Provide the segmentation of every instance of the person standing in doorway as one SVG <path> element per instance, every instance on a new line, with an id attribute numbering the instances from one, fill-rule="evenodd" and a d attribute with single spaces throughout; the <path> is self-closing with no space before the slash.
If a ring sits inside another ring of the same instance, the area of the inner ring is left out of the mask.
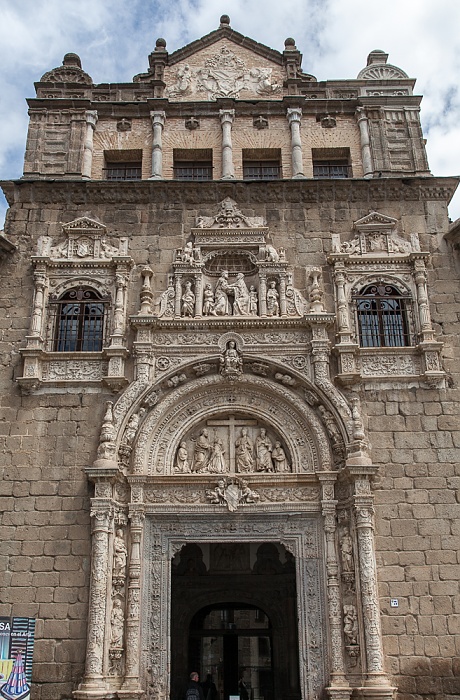
<path id="1" fill-rule="evenodd" d="M 192 672 L 190 675 L 190 679 L 186 690 L 184 696 L 184 700 L 205 700 L 202 688 L 199 682 L 199 674 L 196 672 Z"/>

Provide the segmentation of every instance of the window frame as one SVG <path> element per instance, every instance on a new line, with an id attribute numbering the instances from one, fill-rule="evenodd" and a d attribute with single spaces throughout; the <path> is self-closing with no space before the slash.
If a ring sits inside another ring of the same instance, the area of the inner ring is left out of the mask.
<path id="1" fill-rule="evenodd" d="M 53 351 L 61 354 L 73 352 L 80 353 L 98 353 L 103 350 L 107 333 L 107 325 L 109 317 L 110 296 L 104 297 L 92 287 L 79 285 L 68 290 L 55 299 L 50 299 L 50 310 L 54 310 Z M 91 307 L 99 307 L 96 314 L 91 314 Z M 79 312 L 74 312 L 77 307 Z"/>
<path id="2" fill-rule="evenodd" d="M 411 331 L 411 317 L 412 295 L 408 292 L 403 292 L 394 284 L 382 281 L 369 283 L 362 287 L 359 292 L 353 292 L 352 297 L 354 305 L 358 340 L 360 348 L 366 350 L 374 348 L 397 348 L 413 346 L 413 337 Z M 373 289 L 373 294 L 369 293 Z"/>

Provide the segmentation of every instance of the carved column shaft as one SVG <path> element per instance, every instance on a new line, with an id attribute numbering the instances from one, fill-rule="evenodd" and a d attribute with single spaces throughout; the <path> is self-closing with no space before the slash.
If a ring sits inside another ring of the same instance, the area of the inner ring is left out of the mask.
<path id="1" fill-rule="evenodd" d="M 182 288 L 182 275 L 176 273 L 175 282 L 175 309 L 174 313 L 176 318 L 180 318 L 181 314 L 181 310 Z"/>
<path id="2" fill-rule="evenodd" d="M 196 274 L 195 277 L 195 316 L 201 319 L 202 315 L 203 297 L 202 278 L 202 274 Z"/>
<path id="3" fill-rule="evenodd" d="M 259 315 L 264 318 L 267 314 L 266 293 L 267 293 L 266 282 L 266 275 L 259 272 Z"/>
<path id="4" fill-rule="evenodd" d="M 429 337 L 425 339 L 425 332 L 429 332 L 432 331 L 432 327 L 428 299 L 425 268 L 423 263 L 417 265 L 415 275 L 415 280 L 417 288 L 417 300 L 421 331 L 423 336 L 423 340 L 432 340 L 432 333 L 429 333 Z"/>
<path id="5" fill-rule="evenodd" d="M 324 518 L 324 524 L 326 543 L 326 565 L 328 608 L 331 640 L 331 686 L 348 687 L 348 683 L 345 677 L 344 650 L 343 651 L 342 631 L 341 601 L 336 540 L 336 508 L 337 502 L 334 498 L 334 479 L 328 479 L 319 474 L 322 485 L 322 514 Z"/>
<path id="6" fill-rule="evenodd" d="M 113 332 L 112 336 L 122 337 L 124 329 L 124 316 L 125 298 L 126 280 L 123 275 L 117 275 L 116 282 L 116 289 L 114 306 L 113 327 Z M 112 342 L 113 344 L 113 337 Z"/>
<path id="7" fill-rule="evenodd" d="M 152 157 L 152 174 L 150 179 L 163 179 L 163 159 L 162 134 L 165 122 L 165 111 L 154 111 L 150 113 L 152 122 L 153 132 Z"/>
<path id="8" fill-rule="evenodd" d="M 288 108 L 287 113 L 287 117 L 291 132 L 292 169 L 292 178 L 304 178 L 305 176 L 303 172 L 303 159 L 301 138 L 300 131 L 300 126 L 302 114 L 301 108 Z"/>
<path id="9" fill-rule="evenodd" d="M 152 311 L 153 294 L 151 288 L 151 279 L 153 275 L 153 271 L 149 267 L 145 267 L 141 270 L 142 278 L 142 287 L 140 293 L 140 315 L 150 315 Z"/>
<path id="10" fill-rule="evenodd" d="M 46 285 L 46 275 L 41 272 L 36 271 L 34 275 L 35 289 L 34 304 L 31 322 L 31 336 L 36 337 L 40 337 L 41 333 L 43 319 L 44 297 L 44 293 Z"/>
<path id="11" fill-rule="evenodd" d="M 140 646 L 140 583 L 141 561 L 141 548 L 143 529 L 144 513 L 136 510 L 130 514 L 131 551 L 128 574 L 128 595 L 126 629 L 126 646 L 124 690 L 139 689 L 139 661 L 141 653 Z"/>
<path id="12" fill-rule="evenodd" d="M 287 315 L 286 292 L 286 279 L 284 275 L 281 274 L 279 284 L 279 293 L 280 313 L 281 317 L 285 317 Z"/>
<path id="13" fill-rule="evenodd" d="M 350 327 L 349 310 L 345 290 L 345 283 L 346 279 L 344 271 L 337 270 L 335 273 L 335 277 L 337 293 L 338 325 L 339 332 L 344 333 L 350 333 Z"/>
<path id="14" fill-rule="evenodd" d="M 375 555 L 373 516 L 373 498 L 370 491 L 370 482 L 365 478 L 358 478 L 355 482 L 355 494 L 353 498 L 356 522 L 359 563 L 360 589 L 363 614 L 365 645 L 367 668 L 367 678 L 366 685 L 387 685 L 388 681 L 384 672 L 382 636 L 377 586 L 377 573 Z"/>
<path id="15" fill-rule="evenodd" d="M 90 110 L 86 112 L 86 129 L 83 154 L 82 163 L 82 177 L 85 179 L 91 179 L 93 149 L 93 138 L 98 118 L 97 111 Z"/>
<path id="16" fill-rule="evenodd" d="M 370 178 L 373 174 L 373 166 L 370 146 L 369 125 L 367 116 L 366 116 L 364 108 L 359 107 L 356 112 L 357 119 L 360 131 L 361 151 L 362 155 L 363 173 L 365 178 Z"/>
<path id="17" fill-rule="evenodd" d="M 235 175 L 234 176 L 233 156 L 231 132 L 233 122 L 235 114 L 235 110 L 220 110 L 219 113 L 222 129 L 222 179 L 234 179 Z"/>
<path id="18" fill-rule="evenodd" d="M 88 628 L 85 678 L 83 686 L 101 687 L 105 685 L 103 681 L 104 633 L 106 628 L 107 602 L 107 592 L 109 565 L 109 535 L 111 528 L 112 513 L 109 504 L 98 503 L 92 512 L 92 549 Z"/>

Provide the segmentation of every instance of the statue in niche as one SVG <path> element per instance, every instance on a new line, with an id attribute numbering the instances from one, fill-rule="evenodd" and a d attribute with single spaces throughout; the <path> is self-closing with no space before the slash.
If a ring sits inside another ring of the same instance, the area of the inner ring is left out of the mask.
<path id="1" fill-rule="evenodd" d="M 185 442 L 181 442 L 179 447 L 177 451 L 176 457 L 175 470 L 179 473 L 190 473 L 190 465 L 188 459 L 188 454 L 186 444 Z"/>
<path id="2" fill-rule="evenodd" d="M 349 528 L 345 529 L 340 541 L 341 560 L 342 566 L 342 573 L 354 573 L 353 548 L 353 543 L 348 529 Z"/>
<path id="3" fill-rule="evenodd" d="M 287 459 L 285 452 L 280 442 L 277 440 L 271 454 L 274 466 L 274 471 L 277 473 L 290 472 L 291 470 L 289 465 Z"/>
<path id="4" fill-rule="evenodd" d="M 141 408 L 138 413 L 133 414 L 129 420 L 125 432 L 124 437 L 124 441 L 126 444 L 131 446 L 135 438 L 141 419 L 145 413 L 145 409 Z"/>
<path id="5" fill-rule="evenodd" d="M 265 428 L 261 428 L 260 432 L 255 441 L 256 465 L 256 470 L 263 472 L 273 472 L 272 450 L 273 448 L 270 438 L 267 436 Z"/>
<path id="6" fill-rule="evenodd" d="M 214 309 L 215 309 L 214 294 L 212 287 L 210 283 L 206 283 L 203 293 L 203 315 L 206 316 L 213 315 Z"/>
<path id="7" fill-rule="evenodd" d="M 236 282 L 229 286 L 229 289 L 234 293 L 233 314 L 236 316 L 249 314 L 249 307 L 250 301 L 249 292 L 245 282 L 243 273 L 238 273 Z"/>
<path id="8" fill-rule="evenodd" d="M 224 452 L 223 443 L 220 438 L 215 438 L 211 451 L 211 454 L 208 463 L 208 470 L 212 473 L 223 473 L 227 471 L 227 469 L 224 458 Z"/>
<path id="9" fill-rule="evenodd" d="M 187 281 L 185 285 L 185 289 L 184 293 L 181 298 L 182 304 L 182 316 L 193 317 L 195 314 L 195 295 L 191 288 L 191 282 Z"/>
<path id="10" fill-rule="evenodd" d="M 279 316 L 279 294 L 276 288 L 276 281 L 271 281 L 267 290 L 266 294 L 267 316 Z"/>
<path id="11" fill-rule="evenodd" d="M 124 617 L 121 600 L 117 598 L 113 601 L 113 606 L 111 616 L 111 642 L 110 640 L 111 647 L 121 648 L 123 645 Z"/>
<path id="12" fill-rule="evenodd" d="M 358 643 L 358 632 L 357 613 L 356 609 L 354 605 L 343 605 L 344 619 L 344 631 L 345 641 L 347 646 L 356 646 Z"/>
<path id="13" fill-rule="evenodd" d="M 211 446 L 209 440 L 209 434 L 207 429 L 202 429 L 199 436 L 196 440 L 195 445 L 192 471 L 195 472 L 203 471 L 207 467 L 210 455 Z"/>
<path id="14" fill-rule="evenodd" d="M 235 377 L 242 372 L 243 361 L 237 350 L 235 341 L 228 341 L 227 348 L 222 355 L 220 359 L 221 374 L 226 377 Z"/>
<path id="15" fill-rule="evenodd" d="M 113 552 L 113 578 L 125 578 L 126 573 L 127 553 L 127 549 L 124 540 L 122 528 L 121 528 L 116 531 L 114 539 Z"/>
<path id="16" fill-rule="evenodd" d="M 217 284 L 215 290 L 215 304 L 211 315 L 221 316 L 230 315 L 230 305 L 228 297 L 228 292 L 230 288 L 228 281 L 228 272 L 223 270 Z"/>
<path id="17" fill-rule="evenodd" d="M 239 472 L 247 472 L 252 471 L 254 466 L 253 443 L 249 437 L 247 428 L 242 428 L 240 437 L 235 441 L 236 471 Z"/>
<path id="18" fill-rule="evenodd" d="M 251 285 L 249 289 L 249 315 L 258 316 L 258 294 L 254 286 L 255 285 Z"/>

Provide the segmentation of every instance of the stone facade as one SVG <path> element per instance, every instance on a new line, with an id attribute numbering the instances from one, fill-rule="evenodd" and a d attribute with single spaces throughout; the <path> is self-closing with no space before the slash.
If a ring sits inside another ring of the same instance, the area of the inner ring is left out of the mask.
<path id="1" fill-rule="evenodd" d="M 161 38 L 149 58 L 149 70 L 126 84 L 94 85 L 73 53 L 40 80 L 31 108 L 23 179 L 2 184 L 10 206 L 0 243 L 2 496 L 1 557 L 3 576 L 0 614 L 37 617 L 33 698 L 178 699 L 182 680 L 197 665 L 203 675 L 211 668 L 226 699 L 232 688 L 232 668 L 250 684 L 254 697 L 420 700 L 458 698 L 460 637 L 459 554 L 459 226 L 448 224 L 447 207 L 458 180 L 432 177 L 428 170 L 413 80 L 375 50 L 356 80 L 319 82 L 301 69 L 301 55 L 290 38 L 281 54 L 238 34 L 223 15 L 218 30 L 169 55 Z M 268 617 L 273 670 L 267 675 L 259 642 L 259 670 L 229 653 L 232 634 L 248 654 L 261 630 L 220 632 L 226 650 L 221 666 L 204 659 L 206 631 L 193 625 L 206 610 L 260 611 Z"/>

